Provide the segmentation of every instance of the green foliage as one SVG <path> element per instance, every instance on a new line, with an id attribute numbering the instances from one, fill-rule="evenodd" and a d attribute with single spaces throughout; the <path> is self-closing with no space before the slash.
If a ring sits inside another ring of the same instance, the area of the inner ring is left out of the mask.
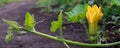
<path id="1" fill-rule="evenodd" d="M 120 19 L 119 21 L 120 17 L 120 13 L 119 9 L 120 11 L 120 6 L 113 5 L 109 6 L 105 7 L 107 6 L 103 6 L 103 9 L 104 15 L 101 21 L 99 22 L 103 25 L 102 28 L 105 29 L 105 25 L 106 26 L 110 24 L 113 24 L 117 26 L 120 25 L 120 21 L 119 23 Z"/>
<path id="2" fill-rule="evenodd" d="M 73 22 L 80 22 L 80 21 L 85 19 L 86 13 L 87 5 L 83 5 L 79 4 L 76 6 L 74 7 L 76 8 L 74 8 L 70 11 L 64 13 L 67 15 L 67 20 Z"/>
<path id="3" fill-rule="evenodd" d="M 56 4 L 56 0 L 38 0 L 37 5 L 41 7 L 50 7 L 51 5 L 55 5 Z"/>
<path id="4" fill-rule="evenodd" d="M 16 21 L 12 21 L 3 19 L 4 22 L 10 26 L 8 27 L 11 27 L 17 30 L 22 30 L 20 29 L 21 27 Z"/>
<path id="5" fill-rule="evenodd" d="M 72 0 L 58 0 L 57 2 L 61 5 L 65 4 L 69 4 Z"/>
<path id="6" fill-rule="evenodd" d="M 38 7 L 42 7 L 42 12 L 46 11 L 47 12 L 51 11 L 53 9 L 50 7 L 56 4 L 56 0 L 38 0 L 37 5 Z"/>
<path id="7" fill-rule="evenodd" d="M 50 30 L 53 32 L 54 32 L 58 29 L 62 27 L 62 23 L 63 17 L 62 18 L 63 14 L 62 16 L 62 10 L 58 16 L 58 20 L 57 21 L 53 21 L 51 24 L 51 26 Z"/>
<path id="8" fill-rule="evenodd" d="M 112 16 L 111 18 L 113 21 L 108 22 L 108 24 L 111 23 L 119 26 L 120 25 L 119 21 L 120 17 L 118 16 Z"/>
<path id="9" fill-rule="evenodd" d="M 120 6 L 120 0 L 111 0 L 113 5 L 115 5 Z"/>
<path id="10" fill-rule="evenodd" d="M 38 0 L 37 5 L 39 7 L 41 7 L 41 11 L 46 12 L 57 12 L 61 10 L 68 11 L 74 8 L 76 5 L 81 4 L 87 4 L 92 5 L 96 4 L 100 6 L 106 5 L 110 5 L 111 4 L 111 0 Z M 113 1 L 114 1 L 115 0 L 113 0 Z"/>
<path id="11" fill-rule="evenodd" d="M 19 0 L 0 0 L 0 6 L 3 6 L 9 3 L 15 2 Z"/>
<path id="12" fill-rule="evenodd" d="M 100 23 L 103 25 L 101 26 L 105 26 L 112 23 L 113 24 L 119 26 L 120 24 L 120 2 L 119 4 L 120 0 L 99 0 L 101 1 L 97 0 L 80 0 L 82 1 L 78 0 L 38 0 L 40 1 L 39 3 L 40 7 L 42 7 L 46 9 L 46 8 L 50 10 L 51 12 L 51 10 L 56 11 L 54 10 L 58 11 L 62 9 L 65 11 L 67 11 L 69 12 L 65 12 L 65 13 L 67 16 L 67 20 L 71 22 L 76 22 L 85 23 L 85 19 L 86 13 L 87 3 L 91 5 L 98 4 L 96 5 L 101 6 L 102 10 L 103 10 L 104 14 L 103 18 Z M 87 44 L 73 41 L 67 40 L 62 37 L 62 31 L 63 18 L 62 11 L 61 11 L 58 16 L 58 17 L 57 21 L 53 21 L 51 24 L 51 26 L 50 30 L 53 32 L 54 32 L 58 29 L 60 29 L 60 35 L 61 37 L 56 37 L 52 36 L 42 33 L 35 31 L 34 32 L 35 28 L 34 30 L 35 22 L 34 17 L 29 13 L 27 12 L 26 14 L 24 26 L 26 28 L 22 28 L 17 22 L 3 19 L 4 22 L 9 25 L 10 28 L 9 29 L 5 38 L 6 42 L 8 42 L 12 41 L 13 37 L 13 30 L 19 30 L 17 31 L 21 30 L 21 27 L 24 31 L 28 31 L 34 34 L 35 34 L 46 37 L 52 39 L 63 42 L 71 43 L 71 44 L 88 46 L 88 45 L 90 46 L 94 46 L 98 47 L 97 46 L 100 45 L 99 47 L 105 46 L 109 46 L 116 45 L 120 42 L 116 43 L 118 42 L 108 44 Z M 106 36 L 104 35 L 99 34 L 102 32 L 98 32 L 98 34 L 95 38 L 94 36 L 90 37 L 91 40 L 96 41 L 100 39 L 101 41 L 101 39 L 105 37 L 101 37 L 102 36 Z M 114 30 L 118 33 L 120 33 L 119 30 Z M 87 29 L 87 27 L 84 28 Z M 101 27 L 104 28 L 106 27 Z M 68 11 L 69 9 L 70 11 Z M 22 31 L 21 33 L 23 33 Z M 100 36 L 100 38 L 98 37 Z M 70 10 L 71 9 L 73 10 Z M 88 33 L 88 30 L 87 31 Z M 89 34 L 88 35 L 89 37 Z"/>
<path id="13" fill-rule="evenodd" d="M 5 38 L 6 42 L 11 42 L 13 38 L 14 34 L 13 36 L 13 30 L 20 31 L 22 30 L 22 27 L 15 21 L 13 21 L 2 19 L 6 24 L 8 24 L 9 27 L 8 30 L 7 34 Z"/>
<path id="14" fill-rule="evenodd" d="M 24 25 L 26 29 L 30 30 L 34 30 L 34 27 L 35 23 L 34 18 L 31 14 L 27 12 L 26 14 L 25 21 Z"/>
<path id="15" fill-rule="evenodd" d="M 39 8 L 40 6 L 42 10 L 40 11 L 45 12 L 57 12 L 61 10 L 65 10 L 63 11 L 69 10 L 75 5 L 81 1 L 79 0 L 38 0 L 37 5 Z"/>
<path id="16" fill-rule="evenodd" d="M 13 34 L 13 30 L 8 30 L 7 34 L 5 38 L 6 42 L 11 42 L 14 36 Z"/>

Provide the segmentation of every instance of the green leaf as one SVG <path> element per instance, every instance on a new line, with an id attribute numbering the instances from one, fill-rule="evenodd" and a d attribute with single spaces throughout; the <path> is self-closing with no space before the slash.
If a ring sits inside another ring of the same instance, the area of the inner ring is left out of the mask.
<path id="1" fill-rule="evenodd" d="M 120 0 L 110 0 L 112 1 L 112 5 L 115 5 L 120 6 Z"/>
<path id="2" fill-rule="evenodd" d="M 8 30 L 7 34 L 5 38 L 6 42 L 11 42 L 14 36 L 13 34 L 13 30 Z"/>
<path id="3" fill-rule="evenodd" d="M 24 25 L 26 29 L 30 30 L 34 30 L 34 27 L 35 23 L 34 18 L 31 14 L 27 12 L 26 14 L 25 21 Z"/>
<path id="4" fill-rule="evenodd" d="M 15 29 L 16 30 L 20 30 L 21 28 L 21 27 L 16 21 L 12 21 L 3 19 L 2 20 L 11 27 Z"/>
<path id="5" fill-rule="evenodd" d="M 85 17 L 87 5 L 83 5 L 79 4 L 78 5 L 74 7 L 71 11 L 65 12 L 65 13 L 67 16 L 67 20 L 73 22 L 80 22 L 81 18 L 82 20 L 86 18 Z"/>
<path id="6" fill-rule="evenodd" d="M 51 24 L 51 26 L 50 30 L 53 32 L 55 32 L 57 29 L 62 28 L 62 21 L 63 19 L 62 14 L 62 10 L 58 16 L 58 20 L 57 21 L 53 21 Z"/>
<path id="7" fill-rule="evenodd" d="M 50 24 L 52 25 L 50 29 L 52 31 L 50 32 L 55 32 L 60 26 L 60 24 L 58 24 L 58 21 L 54 21 Z"/>
<path id="8" fill-rule="evenodd" d="M 61 28 L 62 25 L 63 17 L 62 12 L 63 11 L 61 11 L 58 16 L 58 21 Z"/>

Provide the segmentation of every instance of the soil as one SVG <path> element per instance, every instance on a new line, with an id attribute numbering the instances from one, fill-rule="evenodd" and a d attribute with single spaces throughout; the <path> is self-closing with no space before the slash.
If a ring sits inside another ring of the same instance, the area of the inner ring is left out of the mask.
<path id="1" fill-rule="evenodd" d="M 44 20 L 43 22 L 38 24 L 35 26 L 36 30 L 41 32 L 44 33 L 49 34 L 54 36 L 58 36 L 59 35 L 59 31 L 55 32 L 57 33 L 50 32 L 50 28 L 51 24 L 52 21 L 57 20 L 58 15 L 57 17 L 58 13 L 41 13 L 39 8 L 33 8 L 29 10 L 30 13 L 34 15 L 36 23 L 37 22 Z M 64 25 L 66 26 L 66 29 L 62 32 L 65 32 L 63 34 L 65 39 L 68 39 L 76 41 L 84 42 L 88 42 L 87 37 L 85 33 L 84 29 L 82 25 L 78 23 L 74 23 L 72 24 L 68 24 Z M 32 43 L 37 43 L 33 45 L 37 47 L 35 48 L 66 48 L 64 44 L 59 42 L 57 42 L 53 40 L 52 40 L 42 37 L 30 34 L 26 34 L 27 36 L 27 38 L 29 38 L 28 42 L 29 40 L 31 44 L 31 41 L 35 41 Z M 20 17 L 17 21 L 22 24 L 24 23 L 24 16 Z M 71 48 L 84 48 L 79 46 L 78 46 L 70 45 Z M 26 43 L 25 41 L 23 44 Z M 30 37 L 31 35 L 32 37 L 33 38 Z M 27 45 L 29 45 L 28 43 Z M 34 36 L 36 37 L 33 37 Z"/>
<path id="2" fill-rule="evenodd" d="M 3 19 L 13 20 L 18 22 L 22 25 L 24 22 L 25 13 L 28 12 L 32 13 L 30 14 L 34 14 L 34 15 L 36 22 L 43 20 L 44 20 L 43 22 L 38 24 L 35 26 L 36 30 L 41 32 L 55 36 L 58 36 L 59 34 L 58 30 L 56 33 L 54 33 L 50 32 L 50 26 L 52 25 L 50 25 L 52 21 L 57 19 L 57 17 L 58 13 L 42 13 L 38 11 L 41 9 L 37 8 L 31 8 L 34 7 L 35 1 L 31 0 L 23 0 L 22 2 L 12 3 L 0 8 L 0 19 L 5 18 Z M 39 36 L 29 33 L 27 33 L 23 35 L 19 35 L 19 34 L 15 32 L 14 34 L 14 38 L 12 42 L 8 43 L 4 41 L 6 40 L 4 39 L 7 32 L 7 27 L 9 27 L 5 24 L 4 24 L 2 20 L 0 20 L 0 28 L 1 26 L 0 31 L 0 48 L 66 48 L 64 44 L 60 42 L 55 42 L 57 41 L 52 40 Z M 62 31 L 65 33 L 63 34 L 65 39 L 68 39 L 76 41 L 84 42 L 88 42 L 87 37 L 85 33 L 84 28 L 83 29 L 82 25 L 78 24 L 69 24 L 71 25 L 66 25 L 66 30 Z M 72 45 L 70 45 L 71 48 L 85 48 L 87 47 L 83 47 Z"/>
<path id="3" fill-rule="evenodd" d="M 36 1 L 30 0 L 23 0 L 23 2 L 19 3 L 14 3 L 4 6 L 6 7 L 0 8 L 0 19 L 4 18 L 7 19 L 16 21 L 20 23 L 20 25 L 23 25 L 24 24 L 25 14 L 27 12 L 29 12 L 34 15 L 35 20 L 36 22 L 43 21 L 43 22 L 37 24 L 35 27 L 36 30 L 41 32 L 44 33 L 55 36 L 58 36 L 59 35 L 59 31 L 55 32 L 56 33 L 50 32 L 51 21 L 52 22 L 53 20 L 57 20 L 57 17 L 58 13 L 52 13 L 54 12 L 48 13 L 44 13 L 40 12 L 40 8 L 31 8 L 34 7 Z M 64 44 L 60 42 L 56 42 L 56 41 L 45 38 L 41 36 L 38 36 L 34 34 L 28 33 L 22 34 L 24 35 L 19 35 L 19 34 L 15 32 L 14 34 L 14 38 L 12 42 L 8 43 L 4 41 L 6 40 L 4 39 L 7 32 L 7 27 L 9 27 L 5 24 L 4 24 L 2 20 L 0 20 L 0 28 L 1 26 L 0 31 L 0 48 L 66 48 Z M 74 23 L 70 24 L 67 24 L 63 25 L 67 28 L 65 29 L 63 29 L 63 34 L 65 39 L 66 39 L 82 42 L 89 43 L 89 42 L 87 38 L 86 33 L 84 29 L 83 25 L 82 25 L 78 23 Z M 69 46 L 72 48 L 87 48 L 89 47 L 84 47 L 72 45 Z"/>

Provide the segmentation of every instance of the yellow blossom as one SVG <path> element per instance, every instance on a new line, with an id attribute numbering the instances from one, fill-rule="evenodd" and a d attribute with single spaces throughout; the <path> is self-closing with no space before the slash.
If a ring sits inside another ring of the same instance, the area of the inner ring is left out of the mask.
<path id="1" fill-rule="evenodd" d="M 101 10 L 101 7 L 99 7 L 95 4 L 93 7 L 89 6 L 87 7 L 87 11 L 86 15 L 89 25 L 89 33 L 90 37 L 89 37 L 92 42 L 95 43 L 97 42 L 97 37 L 98 25 L 98 21 L 102 18 L 103 14 Z"/>
<path id="2" fill-rule="evenodd" d="M 95 4 L 93 7 L 89 6 L 87 7 L 87 11 L 86 16 L 88 20 L 89 23 L 97 23 L 99 19 L 100 20 L 102 18 L 103 14 L 101 11 L 101 7 L 97 8 L 99 7 Z"/>

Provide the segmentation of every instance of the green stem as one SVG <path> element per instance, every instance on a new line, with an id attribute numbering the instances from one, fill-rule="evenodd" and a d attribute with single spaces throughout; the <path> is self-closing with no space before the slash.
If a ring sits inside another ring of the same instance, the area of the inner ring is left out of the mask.
<path id="1" fill-rule="evenodd" d="M 60 28 L 60 37 L 64 38 L 62 32 L 62 28 Z"/>
<path id="2" fill-rule="evenodd" d="M 62 32 L 62 26 L 60 29 L 60 36 L 63 40 L 64 38 Z M 62 43 L 68 48 L 70 48 L 68 44 L 65 42 Z"/>
<path id="3" fill-rule="evenodd" d="M 65 42 L 63 42 L 67 48 L 70 48 L 68 44 Z"/>
<path id="4" fill-rule="evenodd" d="M 97 24 L 95 23 L 89 23 L 89 32 L 91 36 L 95 36 L 97 32 Z"/>
<path id="5" fill-rule="evenodd" d="M 31 31 L 23 28 L 23 30 L 31 33 L 34 34 L 45 37 L 51 39 L 61 42 L 65 42 L 69 44 L 74 44 L 75 45 L 82 46 L 95 47 L 105 47 L 110 46 L 119 45 L 120 43 L 120 41 L 112 43 L 104 44 L 93 44 L 85 43 L 74 41 L 69 40 L 65 39 L 62 39 L 62 40 L 54 36 L 53 36 L 39 32 L 35 31 Z"/>
<path id="6" fill-rule="evenodd" d="M 89 23 L 89 35 L 90 37 L 89 38 L 92 43 L 97 43 L 97 23 Z"/>

